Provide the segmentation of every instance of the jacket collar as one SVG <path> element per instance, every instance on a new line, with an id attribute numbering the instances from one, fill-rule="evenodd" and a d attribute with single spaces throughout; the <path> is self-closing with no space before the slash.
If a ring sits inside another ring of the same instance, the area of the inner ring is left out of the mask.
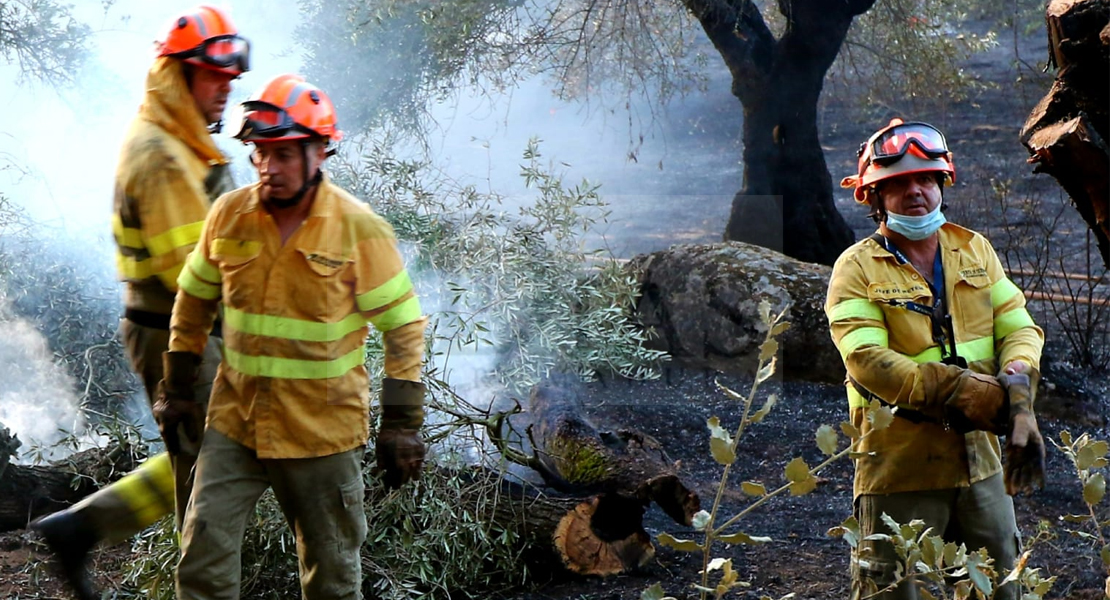
<path id="1" fill-rule="evenodd" d="M 969 243 L 974 238 L 974 233 L 970 230 L 950 222 L 945 222 L 938 231 L 940 247 L 951 251 L 958 251 Z M 888 258 L 895 259 L 894 255 L 886 250 L 881 243 L 874 243 L 872 246 L 871 256 L 875 258 Z M 877 229 L 876 233 L 881 233 Z"/>
<path id="2" fill-rule="evenodd" d="M 139 114 L 140 118 L 155 124 L 183 142 L 199 157 L 211 165 L 229 163 L 216 145 L 209 131 L 205 118 L 197 107 L 184 77 L 182 61 L 168 57 L 159 57 L 148 71 L 144 98 Z"/>

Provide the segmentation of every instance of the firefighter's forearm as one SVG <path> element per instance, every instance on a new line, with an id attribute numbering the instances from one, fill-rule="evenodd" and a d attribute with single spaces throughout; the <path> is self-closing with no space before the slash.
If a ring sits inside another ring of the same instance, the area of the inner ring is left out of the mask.
<path id="1" fill-rule="evenodd" d="M 420 378 L 424 355 L 424 331 L 428 321 L 426 317 L 422 317 L 407 324 L 383 333 L 384 359 L 386 376 L 390 378 L 418 382 Z"/>
<path id="2" fill-rule="evenodd" d="M 182 290 L 178 290 L 171 319 L 169 350 L 188 352 L 199 355 L 203 354 L 209 334 L 217 316 L 218 302 L 214 300 L 202 300 Z"/>

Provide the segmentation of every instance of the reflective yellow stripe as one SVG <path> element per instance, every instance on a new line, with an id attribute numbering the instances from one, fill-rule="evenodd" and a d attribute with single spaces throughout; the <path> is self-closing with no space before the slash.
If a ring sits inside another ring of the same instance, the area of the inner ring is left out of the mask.
<path id="1" fill-rule="evenodd" d="M 1000 306 L 1010 299 L 1016 294 L 1020 294 L 1021 290 L 1008 278 L 1003 278 L 993 284 L 991 288 L 991 297 L 992 307 L 996 308 Z"/>
<path id="2" fill-rule="evenodd" d="M 365 312 L 374 310 L 390 304 L 410 291 L 413 287 L 407 271 L 403 270 L 380 286 L 368 292 L 357 296 L 357 302 L 359 309 Z"/>
<path id="3" fill-rule="evenodd" d="M 869 404 L 867 400 L 859 393 L 853 385 L 848 384 L 847 389 L 848 400 L 849 408 L 866 408 Z"/>
<path id="4" fill-rule="evenodd" d="M 370 318 L 370 322 L 381 332 L 387 332 L 414 321 L 418 319 L 422 316 L 421 308 L 417 297 L 414 296 L 398 305 Z"/>
<path id="5" fill-rule="evenodd" d="M 147 246 L 152 255 L 168 254 L 179 248 L 195 245 L 200 238 L 203 227 L 203 221 L 199 221 L 180 226 L 151 237 L 147 241 Z"/>
<path id="6" fill-rule="evenodd" d="M 873 345 L 883 347 L 888 347 L 888 332 L 885 328 L 873 327 L 862 327 L 852 331 L 841 338 L 839 346 L 842 358 L 846 359 L 850 353 L 861 347 Z"/>
<path id="7" fill-rule="evenodd" d="M 108 488 L 116 493 L 128 506 L 139 528 L 144 528 L 174 511 L 174 480 L 171 462 L 168 453 L 162 453 L 146 461 L 135 470 Z"/>
<path id="8" fill-rule="evenodd" d="M 224 327 L 244 333 L 286 339 L 316 342 L 331 342 L 341 339 L 348 334 L 366 326 L 366 319 L 360 314 L 354 312 L 338 322 L 330 323 L 316 322 L 293 318 L 249 313 L 225 306 Z"/>
<path id="9" fill-rule="evenodd" d="M 883 314 L 881 308 L 869 300 L 865 299 L 849 299 L 841 302 L 831 308 L 829 312 L 828 319 L 830 323 L 856 318 L 883 321 Z"/>
<path id="10" fill-rule="evenodd" d="M 206 259 L 201 251 L 194 249 L 186 260 L 188 265 L 195 275 L 207 282 L 217 284 L 221 282 L 221 277 L 218 269 L 215 267 Z"/>
<path id="11" fill-rule="evenodd" d="M 255 240 L 245 240 L 222 238 L 215 238 L 211 244 L 211 254 L 216 255 L 221 255 L 251 257 L 259 253 L 262 246 L 262 242 Z"/>
<path id="12" fill-rule="evenodd" d="M 182 267 L 182 263 L 174 263 L 164 269 L 156 270 L 155 262 L 165 262 L 164 257 L 161 261 L 156 257 L 139 261 L 133 258 L 117 253 L 116 262 L 117 270 L 124 279 L 138 280 L 145 279 L 156 275 L 168 277 L 171 281 L 178 276 L 178 272 Z"/>
<path id="13" fill-rule="evenodd" d="M 1018 308 L 994 317 L 994 338 L 996 341 L 1001 340 L 1013 332 L 1026 327 L 1032 327 L 1036 325 L 1031 316 L 1025 308 Z"/>
<path id="14" fill-rule="evenodd" d="M 976 340 L 956 344 L 956 353 L 969 362 L 994 358 L 994 337 L 982 337 Z M 944 357 L 939 346 L 935 346 L 915 356 L 908 356 L 909 359 L 918 364 L 930 362 L 940 362 Z"/>
<path id="15" fill-rule="evenodd" d="M 365 361 L 365 345 L 339 358 L 328 361 L 317 361 L 293 359 L 277 357 L 245 355 L 225 346 L 225 360 L 230 367 L 246 375 L 290 379 L 325 379 L 339 377 L 356 367 L 363 365 Z"/>
<path id="16" fill-rule="evenodd" d="M 136 249 L 144 249 L 145 247 L 142 238 L 141 231 L 138 229 L 125 227 L 119 214 L 113 214 L 112 221 L 112 227 L 114 236 L 117 242 L 121 246 Z"/>
<path id="17" fill-rule="evenodd" d="M 182 269 L 176 281 L 179 288 L 196 297 L 206 300 L 215 300 L 221 296 L 221 286 L 217 284 L 210 284 L 195 276 L 191 269 Z"/>

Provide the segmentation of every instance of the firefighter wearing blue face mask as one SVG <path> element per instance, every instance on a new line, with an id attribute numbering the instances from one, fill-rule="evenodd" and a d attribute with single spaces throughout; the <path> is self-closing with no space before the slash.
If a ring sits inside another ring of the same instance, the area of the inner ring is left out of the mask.
<path id="1" fill-rule="evenodd" d="M 833 338 L 845 362 L 850 418 L 861 433 L 868 433 L 855 460 L 854 511 L 861 528 L 861 541 L 852 558 L 852 598 L 872 597 L 887 600 L 917 600 L 918 594 L 912 576 L 886 592 L 874 595 L 896 582 L 899 558 L 890 542 L 865 537 L 890 533 L 880 518 L 886 513 L 902 524 L 918 518 L 949 541 L 966 543 L 969 549 L 986 547 L 1002 575 L 1012 569 L 1020 547 L 1011 495 L 1043 485 L 1044 444 L 1032 412 L 1044 335 L 1026 310 L 1024 294 L 1006 275 L 994 250 L 982 235 L 946 221 L 942 209 L 943 187 L 954 183 L 955 169 L 943 134 L 930 125 L 894 119 L 860 147 L 858 173 L 841 181 L 860 203 L 869 205 L 879 231 L 847 249 L 837 260 L 830 281 L 825 309 Z M 890 427 L 873 431 L 866 414 L 872 401 L 899 408 Z M 1011 583 L 998 589 L 995 599 L 1016 600 L 1018 587 Z M 998 436 L 1006 436 L 1005 451 Z"/>

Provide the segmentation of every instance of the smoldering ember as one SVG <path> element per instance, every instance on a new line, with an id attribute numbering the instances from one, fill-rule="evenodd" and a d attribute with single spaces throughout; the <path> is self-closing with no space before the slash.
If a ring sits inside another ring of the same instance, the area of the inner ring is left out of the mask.
<path id="1" fill-rule="evenodd" d="M 526 2 L 263 0 L 77 3 L 0 1 L 6 110 L 0 133 L 0 599 L 266 597 L 319 597 L 332 584 L 349 597 L 624 600 L 889 598 L 917 587 L 921 598 L 1110 599 L 1110 514 L 1105 494 L 1110 458 L 1110 4 L 1102 0 L 665 1 L 530 0 Z M 215 339 L 197 316 L 219 315 Z"/>

